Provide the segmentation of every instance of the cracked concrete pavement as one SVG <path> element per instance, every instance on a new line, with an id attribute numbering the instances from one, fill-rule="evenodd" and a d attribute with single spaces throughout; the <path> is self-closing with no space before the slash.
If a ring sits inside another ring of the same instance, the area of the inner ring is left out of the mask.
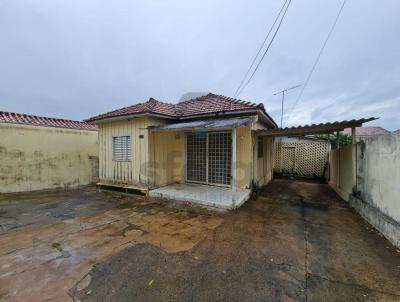
<path id="1" fill-rule="evenodd" d="M 86 301 L 320 301 L 400 301 L 400 252 L 344 203 L 328 186 L 309 181 L 275 179 L 256 199 L 249 201 L 238 210 L 226 213 L 217 213 L 158 200 L 147 200 L 142 197 L 130 197 L 92 192 L 86 190 L 42 196 L 15 197 L 15 202 L 1 200 L 0 222 L 5 230 L 0 235 L 0 300 L 9 301 L 77 300 Z M 60 243 L 60 251 L 51 245 L 55 242 Z M 60 215 L 59 210 L 69 215 Z"/>

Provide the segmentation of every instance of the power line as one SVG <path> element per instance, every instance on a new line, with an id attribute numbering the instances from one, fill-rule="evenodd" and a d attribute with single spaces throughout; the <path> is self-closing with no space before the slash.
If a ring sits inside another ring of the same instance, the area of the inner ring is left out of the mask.
<path id="1" fill-rule="evenodd" d="M 264 47 L 266 42 L 268 39 L 280 16 L 288 0 L 285 0 L 279 12 L 274 21 L 267 34 L 258 50 L 257 54 L 255 56 L 252 61 L 250 66 L 245 74 L 236 90 L 234 95 L 236 95 L 241 87 L 248 76 L 256 61 L 256 60 Z"/>
<path id="2" fill-rule="evenodd" d="M 267 47 L 267 48 L 263 54 L 263 55 L 256 66 L 252 73 L 250 77 L 247 81 L 238 92 L 235 97 L 238 97 L 240 94 L 247 86 L 250 82 L 257 71 L 261 63 L 265 57 L 269 50 L 280 28 L 288 9 L 290 5 L 292 0 L 289 0 L 289 1 L 280 20 L 278 25 Z"/>
<path id="3" fill-rule="evenodd" d="M 333 24 L 329 32 L 317 57 L 309 74 L 308 75 L 304 85 L 303 85 L 301 90 L 296 100 L 294 105 L 291 110 L 288 116 L 289 119 L 291 115 L 302 96 L 305 89 L 317 65 L 331 35 L 337 23 L 345 5 L 347 0 L 344 0 L 340 8 Z"/>

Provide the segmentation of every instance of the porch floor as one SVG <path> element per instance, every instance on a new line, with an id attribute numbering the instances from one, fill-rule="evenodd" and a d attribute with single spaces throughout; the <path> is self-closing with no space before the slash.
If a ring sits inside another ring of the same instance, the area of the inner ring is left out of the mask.
<path id="1" fill-rule="evenodd" d="M 174 200 L 191 202 L 207 206 L 230 210 L 240 206 L 250 198 L 250 189 L 242 192 L 233 192 L 231 188 L 197 184 L 191 184 L 187 183 L 185 184 L 174 184 L 150 190 L 149 195 L 153 197 L 159 197 Z"/>

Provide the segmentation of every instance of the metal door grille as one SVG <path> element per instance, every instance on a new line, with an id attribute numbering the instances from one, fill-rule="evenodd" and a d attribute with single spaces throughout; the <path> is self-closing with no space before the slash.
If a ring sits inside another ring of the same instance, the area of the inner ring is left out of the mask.
<path id="1" fill-rule="evenodd" d="M 212 184 L 216 184 L 231 185 L 231 170 L 232 146 L 231 133 L 208 133 L 208 182 Z"/>
<path id="2" fill-rule="evenodd" d="M 207 182 L 206 172 L 207 162 L 206 164 L 207 158 L 207 153 L 206 149 L 207 143 L 207 139 L 206 135 L 201 136 L 196 134 L 188 134 L 186 143 L 187 145 L 187 174 L 186 176 L 188 181 L 201 182 Z"/>
<path id="3" fill-rule="evenodd" d="M 187 181 L 206 183 L 220 185 L 231 185 L 231 171 L 232 149 L 232 138 L 230 132 L 210 132 L 212 133 L 191 134 L 187 134 L 186 139 L 186 177 Z"/>

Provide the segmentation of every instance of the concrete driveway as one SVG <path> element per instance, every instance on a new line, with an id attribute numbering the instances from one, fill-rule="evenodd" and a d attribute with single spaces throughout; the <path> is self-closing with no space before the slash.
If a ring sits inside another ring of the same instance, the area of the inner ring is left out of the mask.
<path id="1" fill-rule="evenodd" d="M 0 301 L 69 301 L 73 300 L 96 301 L 400 301 L 400 252 L 347 207 L 328 186 L 315 183 L 277 179 L 255 200 L 249 201 L 236 212 L 218 213 L 155 199 L 147 200 L 141 197 L 130 197 L 98 192 L 88 189 L 64 193 L 40 193 L 1 196 L 0 223 L 3 229 L 0 235 Z"/>

